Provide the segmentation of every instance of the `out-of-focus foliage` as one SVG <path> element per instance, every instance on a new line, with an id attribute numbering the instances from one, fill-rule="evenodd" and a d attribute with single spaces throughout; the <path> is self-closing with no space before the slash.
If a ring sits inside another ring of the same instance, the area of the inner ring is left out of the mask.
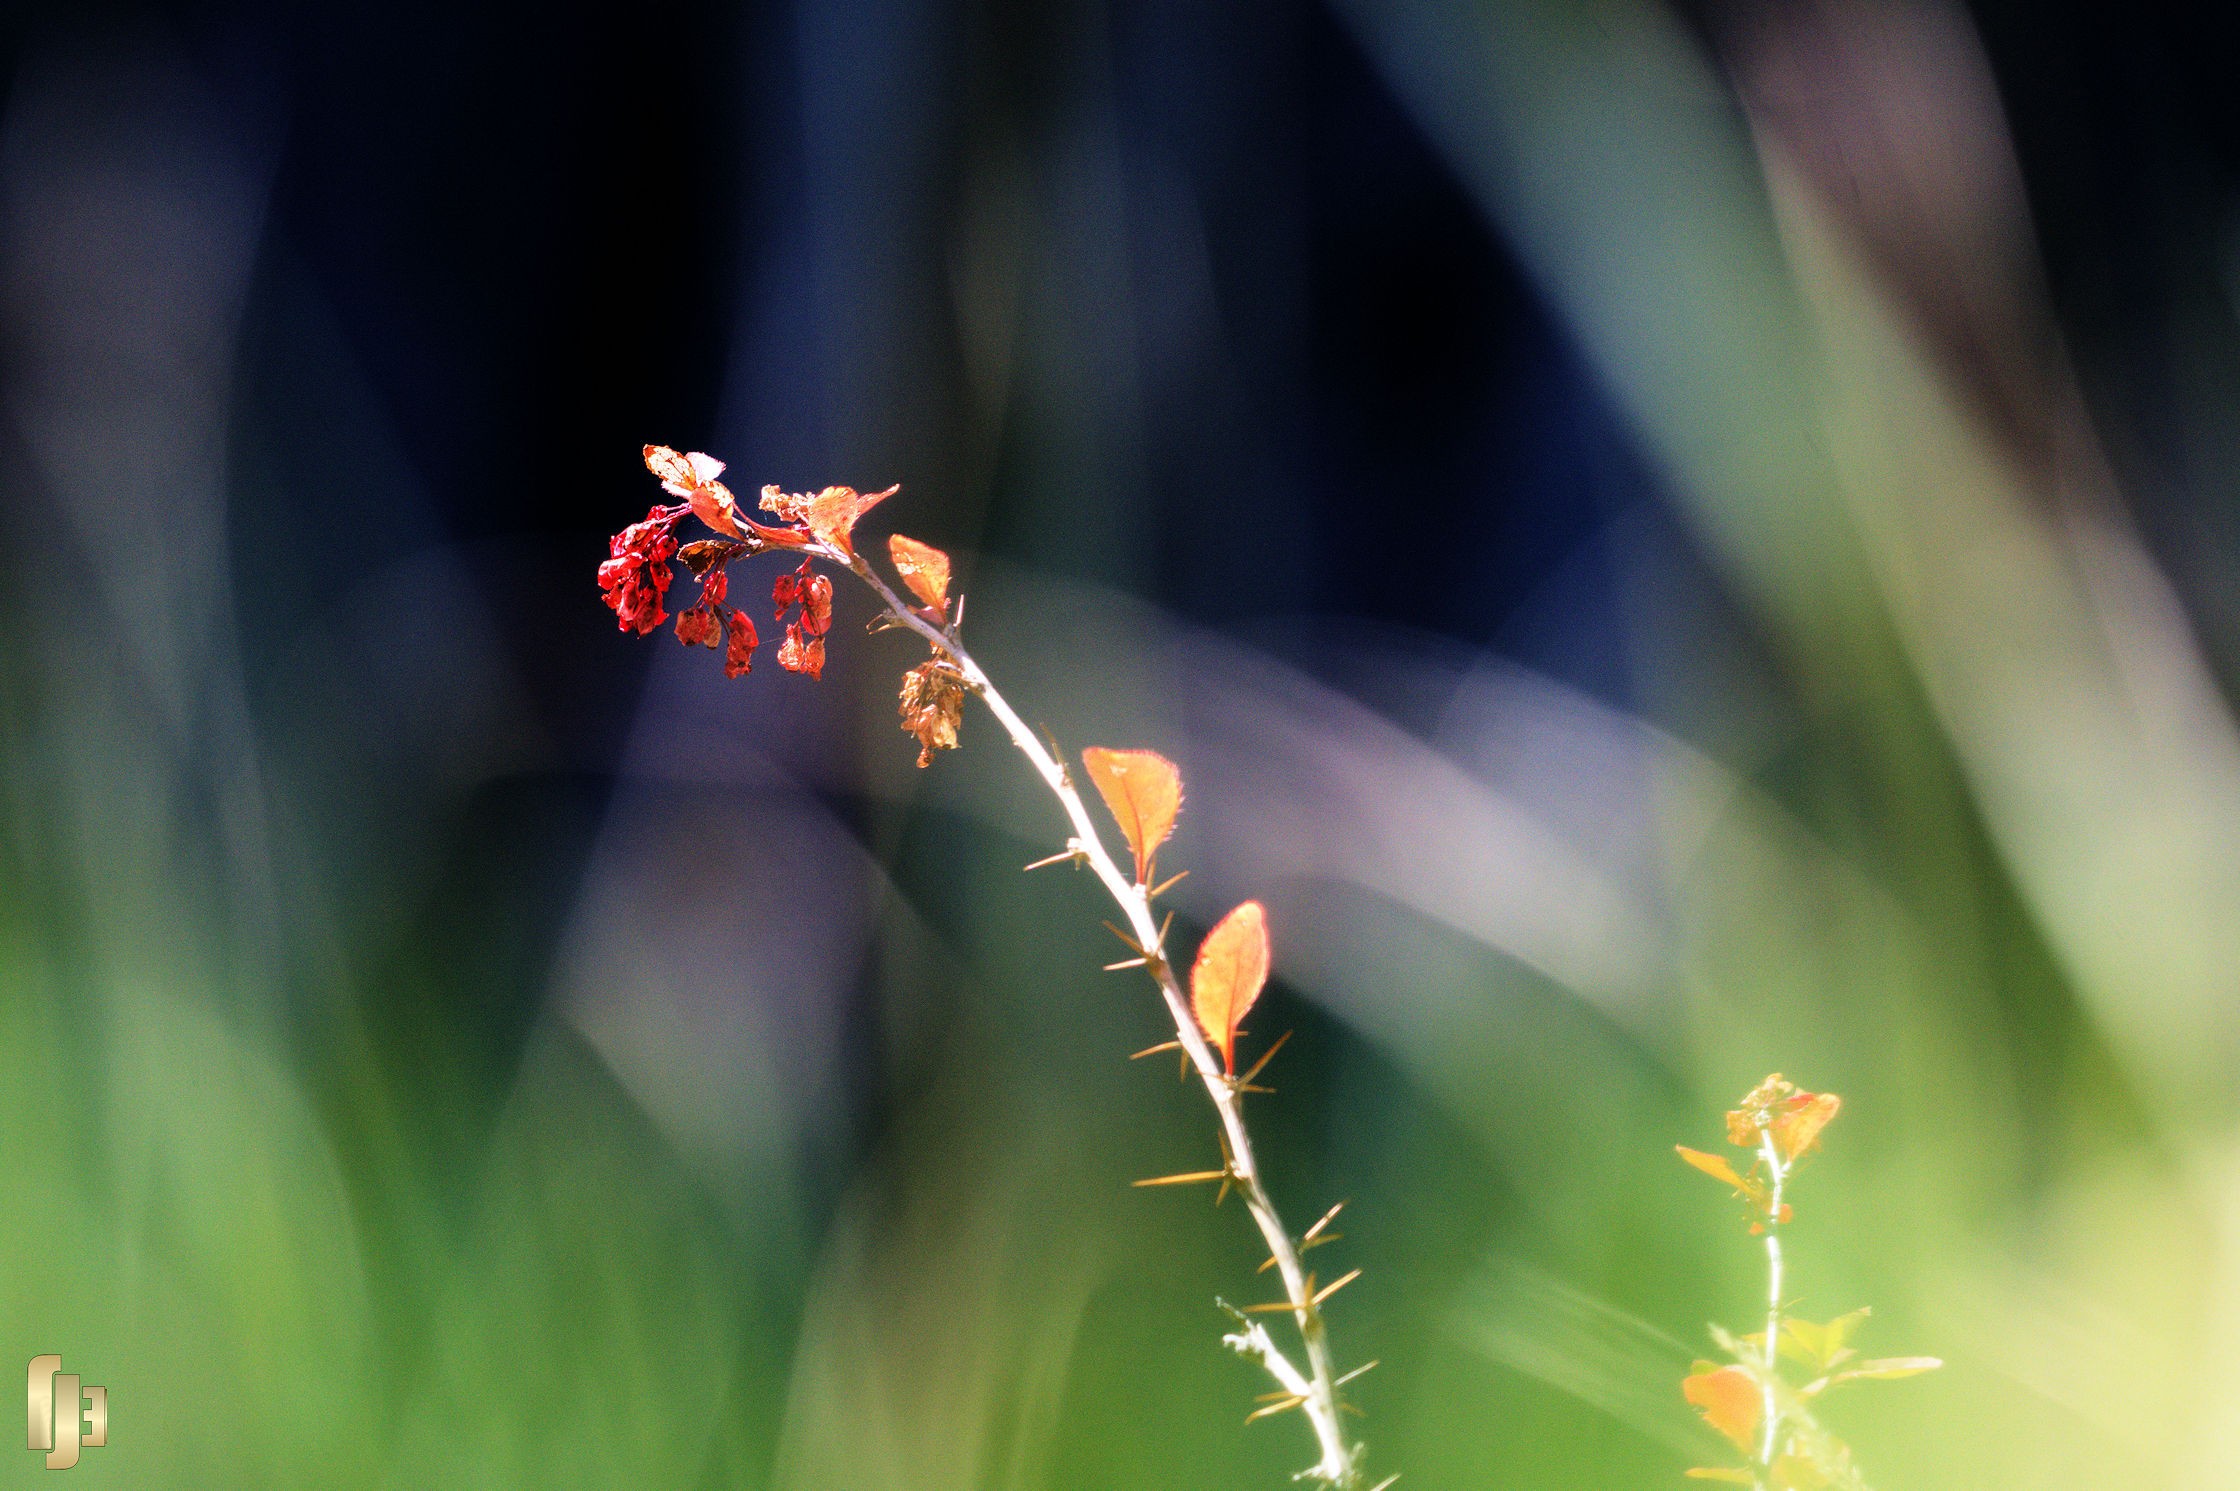
<path id="1" fill-rule="evenodd" d="M 1798 1319 L 1834 1322 L 1872 1300 L 1877 1335 L 1947 1361 L 1935 1377 L 1825 1411 L 1886 1487 L 2216 1487 L 2240 1455 L 2240 736 L 2232 705 L 2240 339 L 2218 126 L 2132 115 L 2119 77 L 2053 128 L 2043 57 L 2163 56 L 2182 85 L 2213 44 L 2052 9 L 1983 7 L 1342 0 L 1333 7 L 723 7 L 600 17 L 418 5 L 16 19 L 0 124 L 0 992 L 0 1341 L 110 1388 L 111 1435 L 72 1474 L 132 1486 L 1228 1487 L 1284 1484 L 1288 1424 L 1239 1425 L 1253 1370 L 1220 1349 L 1213 1297 L 1256 1298 L 1252 1239 L 1201 1190 L 1127 1183 L 1218 1164 L 1196 1095 L 1126 1055 L 1162 1037 L 1157 1003 L 1114 977 L 1092 887 L 1062 868 L 1020 876 L 1064 831 L 1024 769 L 975 722 L 923 773 L 893 723 L 908 643 L 792 598 L 792 664 L 738 679 L 661 637 L 627 647 L 586 577 L 643 491 L 643 435 L 723 451 L 749 485 L 908 484 L 977 656 L 1062 739 L 1134 742 L 1180 765 L 1192 796 L 1159 857 L 1194 936 L 1247 896 L 1263 902 L 1276 959 L 1252 1039 L 1297 1033 L 1260 1079 L 1270 1186 L 1297 1219 L 1349 1197 L 1334 1329 L 1360 1358 L 1372 1464 L 1425 1487 L 1661 1485 L 1719 1449 L 1674 1384 L 1763 1287 L 1748 1248 L 1720 1245 L 1723 1199 L 1669 1156 L 1766 1069 L 1845 1094 L 1842 1147 L 1814 1159 L 1814 1243 L 1793 1269 Z M 2117 192 L 2123 234 L 2094 238 L 2087 180 L 2121 124 L 2170 144 Z M 2114 300 L 2093 259 L 2150 265 L 2158 299 Z M 840 487 L 824 518 L 881 537 L 890 510 Z"/>

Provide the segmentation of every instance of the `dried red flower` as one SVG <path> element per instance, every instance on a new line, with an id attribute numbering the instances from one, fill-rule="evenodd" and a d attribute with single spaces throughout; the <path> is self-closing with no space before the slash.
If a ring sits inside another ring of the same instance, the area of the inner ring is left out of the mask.
<path id="1" fill-rule="evenodd" d="M 610 559 L 599 566 L 598 579 L 606 604 L 617 614 L 619 629 L 645 635 L 656 629 L 666 620 L 663 599 L 672 577 L 666 561 L 678 551 L 673 531 L 686 508 L 652 507 L 646 518 L 610 538 Z"/>
<path id="2" fill-rule="evenodd" d="M 801 623 L 797 622 L 788 626 L 785 642 L 780 647 L 777 657 L 780 666 L 789 671 L 806 674 L 813 678 L 821 679 L 821 671 L 825 661 L 825 644 L 821 637 L 812 638 L 806 635 Z"/>
<path id="3" fill-rule="evenodd" d="M 725 677 L 736 678 L 748 674 L 751 670 L 753 653 L 759 640 L 752 620 L 741 610 L 731 610 L 728 615 L 728 635 L 724 663 Z"/>

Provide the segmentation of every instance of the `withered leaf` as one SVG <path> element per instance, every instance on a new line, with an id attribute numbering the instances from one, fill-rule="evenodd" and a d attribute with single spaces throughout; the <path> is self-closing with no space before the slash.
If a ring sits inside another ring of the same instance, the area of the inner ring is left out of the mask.
<path id="1" fill-rule="evenodd" d="M 677 552 L 677 556 L 695 576 L 704 576 L 711 567 L 744 556 L 749 551 L 745 544 L 724 540 L 699 540 L 682 545 Z"/>
<path id="2" fill-rule="evenodd" d="M 1234 1047 L 1238 1027 L 1264 987 L 1270 967 L 1270 947 L 1262 904 L 1248 900 L 1234 909 L 1210 930 L 1200 947 L 1191 972 L 1191 992 L 1194 1011 L 1206 1036 L 1222 1050 L 1225 1072 L 1234 1075 Z"/>
<path id="3" fill-rule="evenodd" d="M 929 661 L 905 672 L 899 696 L 900 728 L 918 738 L 921 748 L 917 763 L 921 769 L 930 766 L 936 749 L 953 749 L 957 747 L 965 693 L 963 679 L 954 669 L 941 661 Z"/>
<path id="4" fill-rule="evenodd" d="M 1743 1368 L 1729 1365 L 1696 1372 L 1683 1380 L 1683 1394 L 1709 1425 L 1746 1452 L 1750 1450 L 1762 1415 L 1762 1390 Z"/>
<path id="5" fill-rule="evenodd" d="M 951 570 L 949 557 L 944 551 L 899 534 L 889 537 L 890 557 L 896 570 L 909 590 L 926 606 L 939 613 L 945 609 Z"/>
<path id="6" fill-rule="evenodd" d="M 1133 851 L 1137 885 L 1148 884 L 1156 851 L 1168 839 L 1182 803 L 1182 782 L 1177 768 L 1160 754 L 1147 750 L 1118 750 L 1092 746 L 1081 753 L 1082 764 L 1097 787 Z"/>

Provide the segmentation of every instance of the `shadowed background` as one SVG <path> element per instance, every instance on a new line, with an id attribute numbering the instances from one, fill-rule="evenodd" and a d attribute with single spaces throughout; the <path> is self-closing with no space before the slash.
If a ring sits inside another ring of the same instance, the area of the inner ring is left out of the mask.
<path id="1" fill-rule="evenodd" d="M 1663 1487 L 1720 1452 L 1677 1391 L 1710 1321 L 1749 1324 L 1763 1263 L 1721 1194 L 1672 1158 L 1768 1069 L 1847 1100 L 1796 1194 L 1792 1297 L 1814 1319 L 1873 1304 L 1868 1352 L 1938 1354 L 1947 1370 L 1828 1408 L 1881 1487 L 2216 1488 L 2240 1449 L 2240 316 L 2240 38 L 2207 7 L 1391 0 L 1257 5 L 262 6 L 17 5 L 0 34 L 0 1122 L 0 1365 L 47 1351 L 111 1393 L 112 1437 L 74 1472 L 97 1486 L 953 1488 L 1275 1487 L 1310 1455 L 1294 1420 L 1238 1426 L 1263 1382 L 1221 1347 L 1214 1298 L 1269 1298 L 1245 1218 L 1129 1179 L 1217 1163 L 1204 1096 L 1126 1054 L 1160 1039 L 1161 1006 L 1114 958 L 1089 878 L 1017 867 L 1057 846 L 1058 815 L 984 715 L 925 773 L 892 713 L 910 650 L 844 589 L 822 684 L 617 634 L 592 582 L 607 536 L 655 500 L 642 442 L 715 452 L 738 487 L 905 486 L 874 518 L 952 551 L 981 661 L 1060 740 L 1164 750 L 1191 789 L 1168 866 L 1188 939 L 1245 895 L 1269 903 L 1278 975 L 1248 1044 L 1295 1031 L 1254 1110 L 1275 1195 L 1295 1227 L 1351 1198 L 1325 1273 L 1368 1269 L 1329 1309 L 1376 1473 L 1412 1486 Z"/>

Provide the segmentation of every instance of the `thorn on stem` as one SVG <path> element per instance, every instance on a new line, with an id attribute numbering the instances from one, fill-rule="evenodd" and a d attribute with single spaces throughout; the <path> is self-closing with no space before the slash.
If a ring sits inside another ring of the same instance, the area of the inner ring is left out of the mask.
<path id="1" fill-rule="evenodd" d="M 1071 861 L 1077 865 L 1088 863 L 1086 852 L 1078 839 L 1069 839 L 1066 848 L 1062 851 L 1031 863 L 1022 868 L 1027 872 L 1052 865 Z"/>
<path id="2" fill-rule="evenodd" d="M 1132 1187 L 1139 1188 L 1208 1183 L 1219 1181 L 1226 1182 L 1230 1177 L 1230 1172 L 1226 1169 L 1195 1172 L 1189 1172 L 1132 1181 Z"/>
<path id="3" fill-rule="evenodd" d="M 1147 898 L 1156 898 L 1191 874 L 1187 869 L 1175 874 L 1157 885 L 1149 889 L 1146 893 Z"/>
<path id="4" fill-rule="evenodd" d="M 1244 1423 L 1249 1424 L 1259 1419 L 1276 1415 L 1303 1407 L 1306 1401 L 1304 1397 L 1286 1393 L 1271 1395 L 1279 1400 L 1257 1409 L 1246 1416 Z"/>
<path id="5" fill-rule="evenodd" d="M 1342 1200 L 1330 1208 L 1320 1219 L 1306 1230 L 1301 1239 L 1302 1244 L 1311 1242 L 1320 1234 L 1349 1202 Z"/>
<path id="6" fill-rule="evenodd" d="M 1240 1084 L 1250 1085 L 1291 1037 L 1294 1032 L 1287 1029 L 1239 1080 Z"/>
<path id="7" fill-rule="evenodd" d="M 1171 1050 L 1181 1050 L 1181 1042 L 1177 1040 L 1170 1040 L 1131 1054 L 1128 1059 L 1135 1060 L 1148 1056 Z"/>
<path id="8" fill-rule="evenodd" d="M 1334 1294 L 1362 1275 L 1364 1269 L 1356 1268 L 1312 1295 L 1310 1303 L 1318 1307 Z"/>

